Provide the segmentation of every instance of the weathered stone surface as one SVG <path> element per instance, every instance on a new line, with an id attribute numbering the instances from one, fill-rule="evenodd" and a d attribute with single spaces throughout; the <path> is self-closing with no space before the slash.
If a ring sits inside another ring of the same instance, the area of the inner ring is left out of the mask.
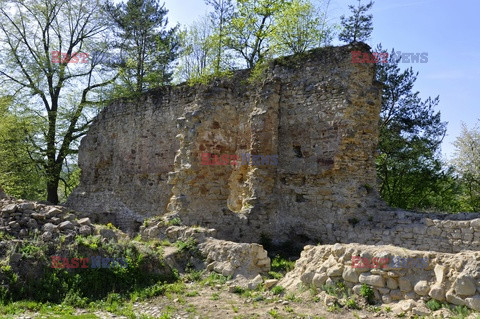
<path id="1" fill-rule="evenodd" d="M 469 293 L 480 287 L 479 273 L 480 265 L 480 252 L 464 252 L 457 254 L 412 251 L 388 245 L 370 246 L 355 244 L 342 244 L 343 250 L 338 245 L 328 245 L 306 246 L 300 257 L 296 262 L 295 268 L 278 283 L 289 290 L 302 289 L 297 283 L 302 282 L 307 285 L 319 281 L 315 286 L 320 287 L 325 283 L 335 284 L 330 278 L 324 281 L 328 277 L 324 271 L 330 268 L 344 268 L 342 279 L 347 287 L 352 287 L 353 293 L 360 294 L 361 284 L 354 285 L 358 274 L 358 282 L 369 285 L 374 289 L 375 299 L 387 302 L 402 300 L 408 300 L 415 301 L 417 309 L 414 313 L 425 313 L 425 302 L 431 298 L 441 301 L 447 301 L 456 305 L 466 305 L 465 301 L 455 293 L 454 287 L 460 287 Z M 429 267 L 422 267 L 406 269 L 392 269 L 388 271 L 368 267 L 359 274 L 352 266 L 352 256 L 366 256 L 363 258 L 373 258 L 377 256 L 398 256 L 401 255 L 410 258 L 427 258 L 431 259 Z M 477 300 L 471 300 L 470 304 L 474 304 Z M 471 283 L 475 284 L 472 289 Z M 335 280 L 339 280 L 338 276 Z"/>
<path id="2" fill-rule="evenodd" d="M 18 204 L 18 209 L 21 211 L 30 210 L 34 210 L 35 208 L 35 204 L 32 202 L 23 202 Z"/>
<path id="3" fill-rule="evenodd" d="M 261 275 L 259 274 L 248 284 L 248 289 L 253 290 L 254 290 L 263 283 L 263 279 Z"/>
<path id="4" fill-rule="evenodd" d="M 328 276 L 324 273 L 318 273 L 314 275 L 311 282 L 315 287 L 320 288 L 323 286 L 328 278 Z M 307 279 L 306 281 L 308 281 Z"/>
<path id="5" fill-rule="evenodd" d="M 278 280 L 276 279 L 267 279 L 269 280 L 265 280 L 264 285 L 266 289 L 269 289 L 275 286 L 276 284 L 277 286 Z"/>
<path id="6" fill-rule="evenodd" d="M 124 228 L 132 227 L 136 218 L 176 213 L 186 225 L 198 225 L 217 229 L 221 238 L 232 240 L 259 241 L 261 233 L 285 241 L 297 236 L 331 241 L 336 237 L 332 227 L 349 229 L 348 219 L 359 215 L 379 199 L 376 191 L 375 160 L 381 93 L 381 85 L 374 81 L 374 64 L 351 64 L 351 50 L 369 51 L 365 43 L 345 46 L 312 51 L 299 63 L 298 58 L 285 58 L 272 64 L 258 83 L 248 84 L 248 72 L 240 71 L 230 78 L 219 79 L 210 84 L 192 87 L 185 85 L 161 89 L 147 93 L 134 102 L 120 101 L 105 108 L 97 118 L 80 145 L 79 164 L 82 169 L 81 184 L 68 200 L 68 205 L 77 210 L 94 214 L 103 212 L 114 215 L 114 224 Z M 224 165 L 202 165 L 202 153 L 229 156 Z M 247 165 L 232 165 L 230 155 L 241 157 L 246 153 L 266 157 L 257 164 L 255 157 Z M 267 156 L 276 156 L 274 161 L 263 161 Z"/>
<path id="7" fill-rule="evenodd" d="M 5 214 L 7 214 L 14 213 L 17 209 L 17 205 L 13 204 L 7 204 L 9 205 L 5 205 L 2 209 L 1 212 Z"/>
<path id="8" fill-rule="evenodd" d="M 399 287 L 402 292 L 410 292 L 412 289 L 412 285 L 410 281 L 408 279 L 404 278 L 399 278 Z"/>
<path id="9" fill-rule="evenodd" d="M 79 230 L 79 234 L 83 236 L 87 236 L 92 234 L 92 228 L 90 226 L 84 225 L 82 226 L 81 226 Z"/>
<path id="10" fill-rule="evenodd" d="M 456 295 L 455 294 L 453 289 L 450 289 L 446 294 L 446 298 L 447 302 L 452 303 L 452 304 L 461 306 L 465 305 L 465 301 L 463 299 Z"/>
<path id="11" fill-rule="evenodd" d="M 58 226 L 58 228 L 61 230 L 74 229 L 74 226 L 72 222 L 68 221 L 65 221 L 61 223 Z"/>
<path id="12" fill-rule="evenodd" d="M 206 85 L 168 87 L 149 92 L 132 102 L 120 100 L 105 108 L 97 118 L 80 146 L 79 163 L 82 169 L 81 184 L 67 201 L 69 206 L 90 214 L 93 221 L 104 223 L 111 222 L 123 229 L 137 229 L 145 217 L 163 215 L 180 217 L 185 225 L 198 225 L 217 229 L 220 238 L 239 241 L 258 242 L 262 233 L 279 242 L 297 238 L 306 238 L 324 243 L 351 242 L 375 245 L 392 244 L 406 248 L 455 253 L 464 250 L 480 251 L 480 214 L 425 214 L 389 209 L 379 198 L 376 188 L 375 163 L 379 116 L 381 105 L 381 85 L 374 81 L 375 65 L 351 63 L 351 50 L 367 51 L 371 48 L 364 44 L 358 44 L 314 50 L 302 57 L 288 57 L 271 62 L 260 82 L 247 84 L 248 71 L 239 71 L 230 78 L 218 79 Z M 277 165 L 259 165 L 254 158 L 248 165 L 240 165 L 242 154 L 278 155 Z M 219 165 L 202 165 L 202 154 L 216 154 Z M 161 235 L 158 229 L 151 229 L 151 235 Z M 333 256 L 343 254 L 339 245 Z"/>
<path id="13" fill-rule="evenodd" d="M 427 281 L 423 280 L 421 280 L 415 284 L 414 289 L 415 293 L 416 293 L 421 296 L 424 296 L 428 294 L 430 289 L 430 288 Z"/>
<path id="14" fill-rule="evenodd" d="M 214 263 L 213 266 L 214 271 L 229 276 L 233 276 L 234 280 L 238 275 L 248 280 L 253 280 L 260 274 L 267 273 L 270 269 L 270 261 L 268 257 L 264 257 L 263 253 L 259 254 L 259 247 L 263 250 L 262 246 L 257 244 L 237 243 L 210 238 L 206 238 L 205 242 L 198 244 L 198 248 L 202 254 L 206 257 L 206 263 L 209 264 Z M 265 259 L 269 261 L 265 263 L 259 261 L 265 260 Z M 259 256 L 264 258 L 260 259 L 259 260 Z"/>
<path id="15" fill-rule="evenodd" d="M 352 268 L 348 267 L 346 267 L 343 272 L 342 278 L 346 281 L 354 283 L 358 283 L 359 281 L 359 276 L 357 272 Z"/>
<path id="16" fill-rule="evenodd" d="M 375 287 L 384 287 L 385 284 L 384 279 L 382 276 L 376 275 L 371 275 L 363 273 L 359 276 L 359 281 L 360 283 L 364 283 Z"/>
<path id="17" fill-rule="evenodd" d="M 440 265 L 435 265 L 434 270 L 434 271 L 436 278 L 436 282 L 437 284 L 441 284 L 443 283 L 446 269 L 444 266 Z"/>
<path id="18" fill-rule="evenodd" d="M 387 282 L 386 283 L 388 288 L 393 290 L 398 288 L 398 283 L 396 279 L 392 278 L 388 277 L 390 278 L 387 278 Z"/>
<path id="19" fill-rule="evenodd" d="M 430 291 L 429 292 L 429 296 L 439 301 L 444 301 L 445 299 L 445 290 L 440 284 L 436 284 L 432 286 Z"/>
<path id="20" fill-rule="evenodd" d="M 91 225 L 91 223 L 90 218 L 86 217 L 87 218 L 83 218 L 78 220 L 78 224 L 82 226 L 87 225 L 87 226 Z"/>
<path id="21" fill-rule="evenodd" d="M 47 219 L 48 218 L 52 218 L 62 214 L 62 210 L 57 207 L 49 207 L 46 212 Z"/>
<path id="22" fill-rule="evenodd" d="M 469 276 L 460 276 L 462 277 L 458 277 L 453 286 L 455 291 L 457 295 L 464 296 L 471 296 L 475 294 L 476 290 L 476 286 L 474 280 L 474 279 Z"/>
<path id="23" fill-rule="evenodd" d="M 480 311 L 480 295 L 476 295 L 472 297 L 470 297 L 465 299 L 466 304 L 468 307 L 477 311 Z"/>

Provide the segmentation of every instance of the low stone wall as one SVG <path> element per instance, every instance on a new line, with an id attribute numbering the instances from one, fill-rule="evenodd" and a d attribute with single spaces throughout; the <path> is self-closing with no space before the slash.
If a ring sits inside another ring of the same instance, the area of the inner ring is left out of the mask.
<path id="1" fill-rule="evenodd" d="M 443 214 L 417 213 L 400 210 L 396 211 L 390 210 L 380 210 L 358 219 L 350 220 L 350 227 L 334 231 L 336 241 L 332 242 L 328 241 L 322 243 L 356 243 L 370 245 L 384 245 L 388 244 L 411 249 L 453 253 L 469 250 L 480 251 L 480 213 Z"/>
<path id="2" fill-rule="evenodd" d="M 94 233 L 96 229 L 92 224 L 89 218 L 75 212 L 62 206 L 46 205 L 37 202 L 12 199 L 0 199 L 0 231 L 16 238 L 30 238 L 36 235 L 40 236 L 45 241 L 49 241 L 54 238 L 64 234 L 68 238 L 73 238 L 76 234 L 89 235 Z"/>
<path id="3" fill-rule="evenodd" d="M 480 312 L 480 252 L 469 251 L 456 254 L 442 253 L 427 251 L 409 250 L 388 245 L 374 246 L 351 244 L 336 244 L 319 246 L 306 246 L 294 268 L 279 284 L 289 289 L 297 289 L 304 285 L 308 286 L 313 285 L 319 288 L 326 284 L 333 284 L 338 281 L 344 281 L 346 286 L 351 288 L 358 293 L 362 284 L 367 284 L 373 288 L 377 300 L 387 303 L 405 299 L 426 301 L 432 298 L 441 301 L 445 301 L 455 305 L 463 305 Z M 356 261 L 358 257 L 370 260 L 386 259 L 390 261 L 396 256 L 419 260 L 423 258 L 428 261 L 428 267 L 411 265 L 411 269 L 402 264 L 398 269 L 390 262 L 382 267 L 371 265 L 359 265 L 363 268 L 358 268 L 358 262 L 352 264 L 352 255 Z"/>

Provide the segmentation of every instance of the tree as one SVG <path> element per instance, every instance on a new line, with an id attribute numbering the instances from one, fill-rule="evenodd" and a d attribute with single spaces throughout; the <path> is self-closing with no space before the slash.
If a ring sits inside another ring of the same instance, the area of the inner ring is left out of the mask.
<path id="1" fill-rule="evenodd" d="M 214 62 L 214 73 L 218 74 L 222 71 L 223 67 L 222 68 L 224 54 L 223 54 L 226 42 L 227 34 L 226 30 L 229 21 L 231 20 L 235 7 L 232 0 L 205 0 L 206 4 L 211 6 L 213 10 L 209 15 L 214 30 L 216 31 L 214 37 L 212 33 L 210 40 L 211 44 L 214 48 L 216 54 Z"/>
<path id="2" fill-rule="evenodd" d="M 228 36 L 227 46 L 239 54 L 245 61 L 248 68 L 252 68 L 259 62 L 263 62 L 270 52 L 269 43 L 275 24 L 275 20 L 278 16 L 285 8 L 287 4 L 287 0 L 237 0 L 237 8 L 229 25 L 228 30 L 229 38 Z"/>
<path id="3" fill-rule="evenodd" d="M 341 17 L 341 24 L 343 28 L 342 32 L 339 35 L 339 40 L 347 43 L 359 41 L 365 41 L 369 39 L 373 28 L 372 23 L 373 15 L 365 15 L 370 10 L 374 3 L 375 2 L 370 1 L 367 5 L 362 5 L 360 0 L 358 0 L 358 6 L 348 5 L 353 15 L 346 18 L 343 14 Z"/>
<path id="4" fill-rule="evenodd" d="M 281 55 L 302 53 L 316 46 L 321 40 L 322 35 L 321 31 L 322 23 L 312 3 L 308 0 L 294 0 L 284 7 L 286 8 L 280 13 L 272 35 L 273 39 L 272 44 L 276 51 Z"/>
<path id="5" fill-rule="evenodd" d="M 391 206 L 410 209 L 458 210 L 455 200 L 457 192 L 457 186 L 451 169 L 445 168 L 439 153 L 441 143 L 446 132 L 446 123 L 441 121 L 440 112 L 434 110 L 439 102 L 439 97 L 422 101 L 413 89 L 418 73 L 414 73 L 412 68 L 401 71 L 398 65 L 399 59 L 390 58 L 389 63 L 378 63 L 376 79 L 384 84 L 381 114 L 379 147 L 380 155 L 377 160 L 377 171 L 380 182 L 380 192 L 383 199 Z M 385 52 L 379 45 L 377 52 Z"/>
<path id="6" fill-rule="evenodd" d="M 36 133 L 38 129 L 34 123 L 34 119 L 29 119 L 14 113 L 12 109 L 12 102 L 13 100 L 11 96 L 5 96 L 0 98 L 0 186 L 10 195 L 20 198 L 34 200 L 44 199 L 46 194 L 45 183 L 45 176 L 42 168 L 38 166 L 36 160 L 32 161 L 31 156 L 35 156 L 31 151 L 31 145 L 27 142 L 27 137 Z"/>
<path id="7" fill-rule="evenodd" d="M 215 73 L 216 64 L 218 56 L 214 46 L 212 44 L 212 33 L 213 31 L 209 22 L 208 18 L 206 18 L 194 22 L 191 27 L 181 32 L 180 35 L 182 51 L 180 55 L 177 71 L 177 75 L 180 80 L 187 81 L 200 79 L 211 74 Z"/>
<path id="8" fill-rule="evenodd" d="M 103 36 L 107 36 L 108 22 L 104 18 L 100 1 L 60 0 L 11 0 L 2 2 L 0 9 L 0 57 L 3 62 L 0 66 L 0 79 L 2 86 L 13 98 L 14 105 L 24 105 L 22 113 L 37 119 L 41 134 L 27 131 L 29 143 L 32 147 L 31 160 L 41 167 L 46 180 L 47 201 L 58 204 L 58 188 L 62 173 L 62 168 L 67 158 L 77 153 L 76 141 L 85 134 L 98 105 L 103 105 L 102 90 L 115 80 L 115 76 L 109 76 L 93 61 L 85 59 L 85 63 L 78 63 L 78 52 L 88 52 L 96 47 L 100 52 L 106 45 Z M 51 51 L 58 51 L 62 56 L 61 60 L 57 53 Z"/>
<path id="9" fill-rule="evenodd" d="M 126 62 L 122 65 L 121 76 L 122 84 L 125 88 L 124 92 L 131 92 L 140 93 L 152 88 L 170 84 L 173 72 L 170 64 L 176 59 L 179 47 L 177 32 L 178 26 L 169 30 L 165 29 L 169 21 L 166 17 L 168 10 L 156 0 L 130 0 L 126 3 L 121 3 L 116 5 L 110 2 L 106 4 L 106 9 L 114 23 L 118 41 L 114 47 L 120 50 L 122 58 Z"/>
<path id="10" fill-rule="evenodd" d="M 462 133 L 456 140 L 454 144 L 456 149 L 455 158 L 452 160 L 456 171 L 459 175 L 464 191 L 461 199 L 464 209 L 475 212 L 480 212 L 480 126 L 478 125 L 470 131 L 464 123 L 462 126 Z"/>

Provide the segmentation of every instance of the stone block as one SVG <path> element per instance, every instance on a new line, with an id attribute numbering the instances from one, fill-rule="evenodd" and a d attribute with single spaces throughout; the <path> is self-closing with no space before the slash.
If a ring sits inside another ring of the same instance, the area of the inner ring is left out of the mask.
<path id="1" fill-rule="evenodd" d="M 359 277 L 359 282 L 379 288 L 383 288 L 385 285 L 385 281 L 383 277 L 378 275 L 374 275 L 362 273 Z"/>

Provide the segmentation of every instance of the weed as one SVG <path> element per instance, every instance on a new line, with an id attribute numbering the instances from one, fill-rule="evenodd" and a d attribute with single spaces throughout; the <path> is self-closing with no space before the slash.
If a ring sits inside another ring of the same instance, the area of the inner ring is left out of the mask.
<path id="1" fill-rule="evenodd" d="M 279 295 L 284 293 L 285 292 L 285 288 L 279 285 L 276 286 L 272 288 L 272 293 L 275 295 Z"/>
<path id="2" fill-rule="evenodd" d="M 202 280 L 201 283 L 203 285 L 213 286 L 218 285 L 224 285 L 227 281 L 231 280 L 231 276 L 224 276 L 220 274 L 213 272 L 209 274 L 209 276 Z"/>
<path id="3" fill-rule="evenodd" d="M 345 306 L 349 309 L 357 309 L 357 310 L 361 308 L 357 305 L 357 304 L 355 299 L 351 298 L 350 298 L 346 300 Z"/>
<path id="4" fill-rule="evenodd" d="M 465 306 L 456 306 L 453 308 L 451 308 L 451 310 L 455 315 L 455 316 L 451 318 L 457 319 L 463 319 L 469 316 L 470 312 L 470 310 Z"/>
<path id="5" fill-rule="evenodd" d="M 182 225 L 182 222 L 180 218 L 176 217 L 168 221 L 167 225 L 172 226 L 178 226 Z"/>
<path id="6" fill-rule="evenodd" d="M 232 305 L 232 310 L 236 313 L 238 313 L 239 308 L 237 307 L 239 306 L 236 306 Z"/>
<path id="7" fill-rule="evenodd" d="M 211 297 L 211 300 L 219 300 L 219 293 L 213 293 Z"/>
<path id="8" fill-rule="evenodd" d="M 379 312 L 383 309 L 380 308 L 382 307 L 374 306 L 371 305 L 367 307 L 366 310 L 370 312 Z"/>
<path id="9" fill-rule="evenodd" d="M 294 293 L 288 293 L 285 297 L 285 299 L 290 301 L 295 302 L 300 301 L 300 299 L 296 297 Z"/>
<path id="10" fill-rule="evenodd" d="M 332 312 L 339 312 L 341 309 L 340 305 L 338 303 L 334 303 L 334 304 L 328 307 L 327 310 L 327 311 Z"/>
<path id="11" fill-rule="evenodd" d="M 281 318 L 281 317 L 277 310 L 271 309 L 272 310 L 268 311 L 268 314 L 271 316 L 276 319 Z"/>
<path id="12" fill-rule="evenodd" d="M 199 270 L 192 270 L 190 271 L 184 275 L 183 280 L 186 282 L 197 282 L 201 281 L 203 273 L 203 271 Z"/>
<path id="13" fill-rule="evenodd" d="M 436 311 L 442 308 L 442 303 L 434 299 L 432 299 L 426 302 L 426 307 L 432 311 Z"/>
<path id="14" fill-rule="evenodd" d="M 360 289 L 360 295 L 366 299 L 367 303 L 372 304 L 373 302 L 374 296 L 374 292 L 372 288 L 365 284 L 362 284 L 361 288 Z"/>
<path id="15" fill-rule="evenodd" d="M 269 271 L 271 272 L 268 272 L 268 274 L 270 278 L 279 280 L 283 278 L 284 276 L 284 275 L 278 272 L 273 271 Z"/>
<path id="16" fill-rule="evenodd" d="M 189 251 L 193 253 L 198 252 L 198 248 L 197 245 L 198 245 L 195 239 L 191 237 L 184 241 L 180 240 L 175 243 L 179 251 Z"/>

